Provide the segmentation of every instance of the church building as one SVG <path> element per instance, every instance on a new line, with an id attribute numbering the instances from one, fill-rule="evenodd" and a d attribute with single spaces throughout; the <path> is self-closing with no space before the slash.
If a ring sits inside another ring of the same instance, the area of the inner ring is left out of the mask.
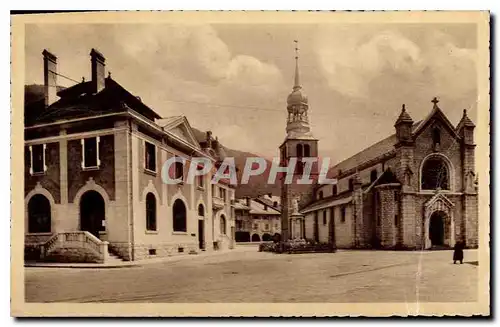
<path id="1" fill-rule="evenodd" d="M 287 137 L 280 147 L 281 162 L 287 163 L 291 157 L 297 157 L 298 162 L 293 184 L 282 183 L 282 228 L 284 240 L 302 238 L 333 244 L 336 248 L 423 249 L 453 247 L 458 240 L 464 242 L 467 248 L 478 247 L 478 202 L 474 152 L 474 125 L 464 109 L 462 120 L 455 126 L 451 123 L 440 108 L 437 98 L 432 99 L 433 106 L 425 119 L 415 123 L 403 104 L 394 125 L 395 133 L 329 169 L 328 178 L 336 179 L 336 184 L 317 184 L 318 168 L 314 166 L 312 172 L 313 185 L 297 184 L 296 179 L 300 178 L 304 166 L 301 161 L 308 157 L 318 157 L 318 141 L 312 136 L 308 118 L 308 99 L 300 84 L 298 61 L 296 56 L 295 81 L 292 93 L 288 97 Z"/>

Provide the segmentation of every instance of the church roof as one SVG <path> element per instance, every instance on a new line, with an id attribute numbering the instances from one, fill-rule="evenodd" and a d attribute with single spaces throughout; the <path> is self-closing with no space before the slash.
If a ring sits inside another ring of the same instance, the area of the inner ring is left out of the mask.
<path id="1" fill-rule="evenodd" d="M 330 169 L 328 175 L 329 178 L 333 178 L 338 177 L 340 173 L 354 168 L 364 163 L 377 158 L 394 150 L 394 146 L 397 142 L 396 134 L 393 134 L 388 137 L 380 141 L 350 157 L 342 161 L 331 168 Z M 421 121 L 413 124 L 412 129 L 414 132 L 419 125 L 420 125 Z"/>
<path id="2" fill-rule="evenodd" d="M 415 137 L 421 133 L 425 128 L 433 119 L 433 118 L 437 116 L 444 123 L 445 127 L 447 127 L 450 133 L 456 137 L 458 137 L 456 130 L 452 124 L 437 104 L 439 102 L 435 97 L 432 102 L 434 103 L 433 109 L 431 111 L 423 121 L 421 121 L 417 128 L 412 131 L 412 132 L 414 136 Z"/>
<path id="3" fill-rule="evenodd" d="M 325 198 L 321 200 L 313 202 L 308 205 L 300 210 L 300 213 L 303 214 L 315 211 L 324 209 L 335 206 L 349 203 L 352 201 L 352 197 L 351 192 L 345 192 L 342 194 L 337 195 L 339 196 Z"/>

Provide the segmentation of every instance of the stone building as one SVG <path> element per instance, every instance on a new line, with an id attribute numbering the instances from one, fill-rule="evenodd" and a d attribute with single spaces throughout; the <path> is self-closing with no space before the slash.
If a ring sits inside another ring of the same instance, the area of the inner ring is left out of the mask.
<path id="1" fill-rule="evenodd" d="M 337 179 L 337 185 L 317 185 L 313 192 L 314 200 L 300 210 L 306 221 L 306 237 L 323 242 L 333 241 L 340 248 L 427 249 L 435 247 L 452 247 L 458 241 L 465 242 L 467 247 L 474 248 L 478 246 L 478 210 L 477 183 L 474 156 L 474 126 L 465 109 L 459 123 L 454 127 L 438 106 L 438 100 L 434 97 L 432 110 L 424 120 L 414 123 L 404 105 L 396 121 L 394 134 L 336 165 L 330 170 L 331 176 Z"/>
<path id="2" fill-rule="evenodd" d="M 266 195 L 254 198 L 237 199 L 234 205 L 235 213 L 235 220 L 236 232 L 235 236 L 236 242 L 250 242 L 271 241 L 275 237 L 281 237 L 281 214 L 279 210 L 279 204 L 278 197 Z"/>
<path id="3" fill-rule="evenodd" d="M 296 56 L 295 80 L 292 93 L 288 96 L 287 103 L 288 114 L 285 140 L 279 148 L 282 164 L 288 166 L 291 157 L 295 157 L 298 161 L 291 184 L 286 184 L 282 178 L 281 193 L 283 239 L 305 238 L 322 242 L 328 242 L 339 248 L 427 249 L 433 247 L 451 247 L 458 241 L 463 241 L 467 247 L 478 247 L 478 214 L 477 181 L 474 156 L 474 125 L 464 109 L 462 120 L 454 127 L 437 104 L 438 100 L 434 97 L 432 110 L 424 120 L 414 123 L 404 104 L 396 121 L 394 134 L 341 162 L 329 170 L 328 177 L 337 183 L 320 185 L 318 181 L 318 167 L 313 165 L 311 173 L 312 185 L 296 183 L 303 173 L 307 158 L 318 157 L 318 141 L 312 136 L 308 116 L 308 99 L 300 83 L 298 61 Z"/>
<path id="4" fill-rule="evenodd" d="M 196 140 L 188 121 L 182 116 L 162 118 L 151 108 L 105 73 L 105 57 L 93 48 L 91 52 L 91 79 L 64 89 L 57 89 L 57 57 L 47 51 L 43 51 L 44 73 L 43 99 L 25 103 L 25 245 L 40 246 L 42 257 L 57 253 L 61 259 L 67 254 L 82 254 L 76 260 L 90 256 L 101 262 L 109 259 L 109 252 L 125 260 L 132 260 L 183 253 L 195 253 L 202 250 L 227 249 L 234 246 L 234 216 L 231 204 L 234 197 L 234 187 L 226 183 L 209 184 L 214 171 L 197 179 L 195 184 L 185 182 L 191 157 L 205 157 L 216 165 L 224 156 L 210 132 L 202 143 Z M 164 161 L 172 157 L 185 158 L 185 164 L 176 163 L 168 170 L 163 168 Z M 180 183 L 167 185 L 162 179 L 163 173 L 179 179 Z"/>

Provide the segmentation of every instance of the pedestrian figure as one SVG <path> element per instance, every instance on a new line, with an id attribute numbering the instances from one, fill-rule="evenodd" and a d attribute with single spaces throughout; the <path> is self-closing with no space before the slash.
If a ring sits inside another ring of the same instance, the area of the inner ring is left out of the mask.
<path id="1" fill-rule="evenodd" d="M 460 261 L 460 264 L 464 263 L 463 262 L 463 249 L 464 247 L 463 242 L 459 241 L 455 244 L 454 248 L 453 259 L 453 263 L 456 264 L 456 261 Z"/>

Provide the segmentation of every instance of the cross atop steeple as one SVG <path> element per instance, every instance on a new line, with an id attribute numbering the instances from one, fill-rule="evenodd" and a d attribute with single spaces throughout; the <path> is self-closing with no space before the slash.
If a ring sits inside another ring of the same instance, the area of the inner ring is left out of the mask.
<path id="1" fill-rule="evenodd" d="M 437 97 L 434 97 L 432 101 L 431 102 L 435 105 L 432 107 L 436 108 L 437 107 L 437 103 L 439 103 L 439 99 L 438 101 Z"/>
<path id="2" fill-rule="evenodd" d="M 294 90 L 302 88 L 301 87 L 300 83 L 299 64 L 298 66 L 299 53 L 298 40 L 294 40 L 295 44 L 295 59 L 296 63 L 295 74 L 294 86 L 293 87 Z"/>

